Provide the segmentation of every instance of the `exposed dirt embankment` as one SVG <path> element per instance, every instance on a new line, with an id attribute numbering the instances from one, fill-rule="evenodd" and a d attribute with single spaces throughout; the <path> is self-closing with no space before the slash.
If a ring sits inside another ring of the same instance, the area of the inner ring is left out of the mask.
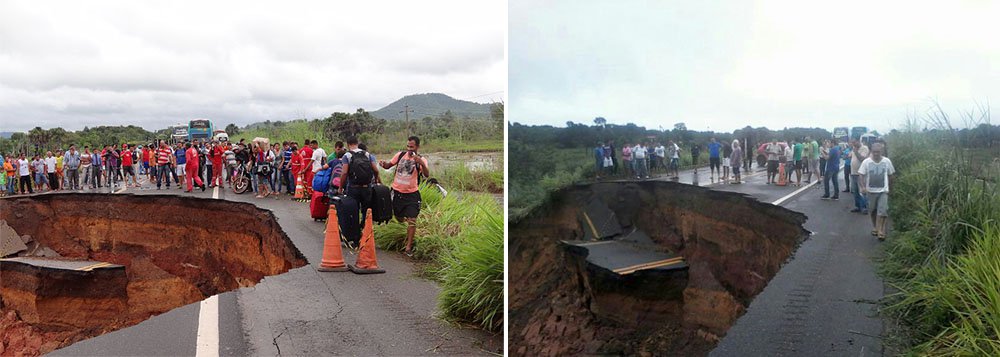
<path id="1" fill-rule="evenodd" d="M 579 353 L 702 355 L 710 351 L 808 234 L 801 226 L 806 216 L 738 194 L 667 182 L 642 182 L 638 183 L 601 183 L 572 187 L 556 193 L 552 202 L 510 227 L 510 350 L 514 355 L 549 356 Z M 683 255 L 690 267 L 687 271 L 661 272 L 641 271 L 631 275 L 619 276 L 590 265 L 584 259 L 568 252 L 557 241 L 582 239 L 583 235 L 578 218 L 581 210 L 593 199 L 600 199 L 614 212 L 626 230 L 636 228 L 646 232 L 657 244 L 656 249 Z"/>
<path id="2" fill-rule="evenodd" d="M 97 270 L 87 273 L 69 272 L 53 269 L 27 268 L 21 264 L 0 265 L 4 278 L 0 283 L 0 297 L 12 303 L 0 302 L 0 355 L 44 353 L 80 340 L 136 324 L 152 316 L 237 288 L 255 285 L 267 276 L 276 275 L 308 263 L 280 228 L 272 213 L 249 204 L 186 197 L 114 195 L 60 194 L 6 199 L 0 199 L 0 218 L 21 235 L 28 235 L 43 246 L 53 250 L 65 259 L 88 260 L 124 265 L 124 273 L 117 276 L 111 271 Z M 65 309 L 66 304 L 92 304 L 90 309 Z M 117 318 L 108 318 L 107 311 L 117 311 Z M 62 314 L 57 320 L 52 314 Z"/>

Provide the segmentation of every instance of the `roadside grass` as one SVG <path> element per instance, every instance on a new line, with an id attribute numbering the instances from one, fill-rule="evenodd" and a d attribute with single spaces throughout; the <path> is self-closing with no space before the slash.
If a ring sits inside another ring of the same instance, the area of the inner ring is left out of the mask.
<path id="1" fill-rule="evenodd" d="M 997 177 L 997 172 L 983 172 L 983 155 L 969 155 L 950 129 L 946 117 L 934 117 L 935 121 L 943 130 L 924 133 L 914 121 L 903 131 L 888 138 L 889 156 L 897 170 L 897 177 L 892 188 L 892 208 L 890 213 L 893 228 L 878 268 L 887 282 L 899 292 L 886 296 L 884 311 L 904 328 L 901 349 L 910 354 L 959 355 L 1000 355 L 1000 302 L 998 284 L 1000 273 L 998 221 L 1000 217 L 1000 194 L 995 183 L 980 177 Z"/>
<path id="2" fill-rule="evenodd" d="M 445 198 L 436 187 L 422 185 L 420 191 L 423 200 L 414 241 L 414 259 L 425 264 L 418 265 L 419 275 L 441 283 L 443 289 L 439 297 L 439 303 L 446 318 L 475 323 L 494 333 L 502 328 L 503 290 L 503 209 L 491 195 L 469 192 L 451 192 Z M 376 245 L 384 251 L 401 251 L 405 246 L 406 224 L 395 220 L 375 228 Z"/>
<path id="3" fill-rule="evenodd" d="M 466 243 L 457 245 L 454 249 L 441 255 L 442 267 L 434 273 L 441 277 L 442 289 L 439 298 L 439 305 L 449 318 L 476 322 L 484 329 L 490 331 L 502 331 L 504 321 L 503 317 L 504 295 L 503 289 L 504 259 L 503 247 L 504 231 L 504 223 L 502 214 L 485 214 L 484 219 L 485 226 L 473 227 L 463 230 L 457 240 Z"/>
<path id="4" fill-rule="evenodd" d="M 924 290 L 933 292 L 930 298 L 940 298 L 944 307 L 953 317 L 943 329 L 929 341 L 922 344 L 915 349 L 920 354 L 955 356 L 975 355 L 980 356 L 1000 356 L 1000 224 L 994 221 L 974 233 L 969 242 L 967 253 L 957 256 L 937 272 L 941 277 L 938 286 L 922 286 Z"/>

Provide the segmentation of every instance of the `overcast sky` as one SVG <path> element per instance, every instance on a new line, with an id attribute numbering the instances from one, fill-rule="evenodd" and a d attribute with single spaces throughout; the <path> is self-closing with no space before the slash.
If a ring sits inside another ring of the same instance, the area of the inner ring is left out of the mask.
<path id="1" fill-rule="evenodd" d="M 899 125 L 908 113 L 924 113 L 935 99 L 952 115 L 975 108 L 977 102 L 1000 101 L 1000 27 L 1000 1 L 912 2 L 854 1 L 714 1 L 510 1 L 508 120 L 528 124 L 565 125 L 566 121 L 590 123 L 598 115 L 617 125 L 631 122 L 651 128 L 672 128 L 675 122 L 685 122 L 690 129 L 729 131 L 749 125 L 776 129 L 799 126 L 824 127 L 865 125 L 884 131 Z"/>
<path id="2" fill-rule="evenodd" d="M 503 99 L 507 70 L 503 52 L 507 10 L 505 1 L 400 1 L 396 2 L 340 1 L 9 1 L 0 1 L 0 131 L 24 131 L 36 126 L 81 129 L 85 126 L 136 124 L 152 131 L 195 118 L 210 118 L 218 124 L 247 124 L 256 121 L 324 117 L 335 111 L 374 110 L 411 93 L 441 92 L 460 99 L 482 102 Z"/>

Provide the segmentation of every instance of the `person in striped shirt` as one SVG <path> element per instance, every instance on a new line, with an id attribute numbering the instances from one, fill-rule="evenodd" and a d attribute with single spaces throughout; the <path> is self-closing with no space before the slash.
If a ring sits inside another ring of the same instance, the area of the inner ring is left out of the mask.
<path id="1" fill-rule="evenodd" d="M 155 153 L 155 158 L 157 166 L 157 174 L 158 178 L 157 185 L 157 190 L 161 189 L 161 184 L 165 183 L 168 190 L 170 187 L 170 158 L 174 153 L 166 143 L 165 141 L 160 141 L 159 146 Z"/>

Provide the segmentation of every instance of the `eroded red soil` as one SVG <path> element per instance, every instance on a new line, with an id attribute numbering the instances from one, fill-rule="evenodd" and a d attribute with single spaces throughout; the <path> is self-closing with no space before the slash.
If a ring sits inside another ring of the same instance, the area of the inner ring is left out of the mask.
<path id="1" fill-rule="evenodd" d="M 510 352 L 519 356 L 553 356 L 571 354 L 706 355 L 774 275 L 808 233 L 801 226 L 806 219 L 803 215 L 738 194 L 667 182 L 642 182 L 638 183 L 602 183 L 573 187 L 556 193 L 552 201 L 529 218 L 512 224 L 509 232 L 510 286 Z M 585 203 L 598 197 L 613 210 L 623 226 L 642 229 L 656 242 L 656 248 L 684 256 L 690 267 L 687 271 L 659 272 L 640 272 L 622 277 L 590 265 L 581 257 L 569 253 L 557 241 L 583 238 L 578 216 Z"/>
<path id="2" fill-rule="evenodd" d="M 228 291 L 257 284 L 266 276 L 276 275 L 307 264 L 303 256 L 291 243 L 270 212 L 245 203 L 172 196 L 60 194 L 0 199 L 0 218 L 21 235 L 26 235 L 65 258 L 106 262 L 125 266 L 124 271 L 96 270 L 88 274 L 27 267 L 22 264 L 2 264 L 0 270 L 0 355 L 35 355 L 48 352 L 84 339 L 136 324 L 153 316 Z"/>

